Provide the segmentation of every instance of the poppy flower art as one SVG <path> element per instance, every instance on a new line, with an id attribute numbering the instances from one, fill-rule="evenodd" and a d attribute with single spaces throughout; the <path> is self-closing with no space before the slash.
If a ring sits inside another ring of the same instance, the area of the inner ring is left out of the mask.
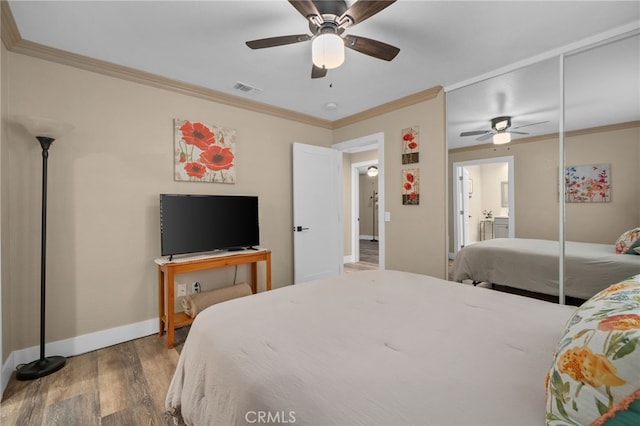
<path id="1" fill-rule="evenodd" d="M 419 169 L 408 169 L 402 170 L 402 180 L 403 184 L 402 191 L 402 205 L 419 205 Z"/>
<path id="2" fill-rule="evenodd" d="M 419 136 L 419 126 L 415 126 L 402 130 L 402 164 L 413 164 L 419 162 L 419 149 L 420 145 Z"/>
<path id="3" fill-rule="evenodd" d="M 235 158 L 235 151 L 236 133 L 234 129 L 225 129 L 195 121 L 174 119 L 174 179 L 178 181 L 226 183 L 236 183 Z"/>

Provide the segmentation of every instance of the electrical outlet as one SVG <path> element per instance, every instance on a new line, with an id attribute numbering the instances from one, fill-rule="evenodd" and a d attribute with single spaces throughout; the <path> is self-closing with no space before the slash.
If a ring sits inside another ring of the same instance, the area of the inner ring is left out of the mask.
<path id="1" fill-rule="evenodd" d="M 185 284 L 177 284 L 177 297 L 183 297 L 187 295 L 187 285 Z"/>
<path id="2" fill-rule="evenodd" d="M 192 285 L 192 293 L 200 293 L 201 291 L 201 284 L 198 282 L 194 282 Z"/>

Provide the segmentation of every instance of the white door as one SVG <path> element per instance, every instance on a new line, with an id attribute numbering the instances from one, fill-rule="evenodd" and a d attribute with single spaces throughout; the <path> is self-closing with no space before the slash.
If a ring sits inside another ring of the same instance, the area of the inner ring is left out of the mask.
<path id="1" fill-rule="evenodd" d="M 456 167 L 456 178 L 457 182 L 456 193 L 457 225 L 454 231 L 457 236 L 455 240 L 455 253 L 456 253 L 469 242 L 469 194 L 470 190 L 469 185 L 469 173 L 467 169 L 463 167 Z"/>
<path id="2" fill-rule="evenodd" d="M 309 145 L 293 143 L 293 205 L 294 257 L 294 280 L 296 284 L 324 277 L 341 274 L 343 265 L 342 222 L 342 152 L 332 149 Z"/>

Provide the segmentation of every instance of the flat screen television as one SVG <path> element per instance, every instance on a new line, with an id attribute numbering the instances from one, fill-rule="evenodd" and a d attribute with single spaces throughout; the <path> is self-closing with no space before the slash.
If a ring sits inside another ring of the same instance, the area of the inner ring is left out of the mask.
<path id="1" fill-rule="evenodd" d="M 191 253 L 212 251 L 221 249 L 234 250 L 249 248 L 255 248 L 259 243 L 258 196 L 202 195 L 160 194 L 160 211 L 161 255 L 166 256 Z"/>

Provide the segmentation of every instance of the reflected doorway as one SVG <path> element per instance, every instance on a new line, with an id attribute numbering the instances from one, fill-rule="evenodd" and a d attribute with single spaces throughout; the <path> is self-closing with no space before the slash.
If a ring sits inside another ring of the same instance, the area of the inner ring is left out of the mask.
<path id="1" fill-rule="evenodd" d="M 502 237 L 514 238 L 514 200 L 513 193 L 514 181 L 513 156 L 457 162 L 453 164 L 453 174 L 455 181 L 453 187 L 454 215 L 453 219 L 454 229 L 454 249 L 453 256 L 464 246 L 479 241 Z"/>

